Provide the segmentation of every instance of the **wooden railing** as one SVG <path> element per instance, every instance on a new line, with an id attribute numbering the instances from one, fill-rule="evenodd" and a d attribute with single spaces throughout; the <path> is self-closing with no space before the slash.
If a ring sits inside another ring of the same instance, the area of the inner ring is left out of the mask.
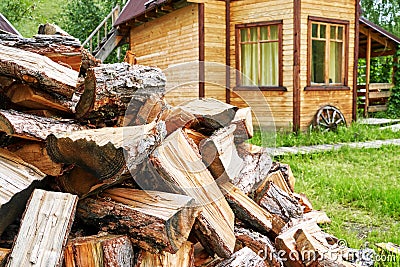
<path id="1" fill-rule="evenodd" d="M 107 37 L 109 31 L 114 23 L 118 17 L 120 12 L 120 6 L 116 5 L 113 9 L 104 19 L 82 44 L 83 46 L 88 48 L 91 54 L 92 52 L 100 45 L 101 41 L 104 37 Z M 93 39 L 97 37 L 96 47 L 94 50 L 93 48 Z M 107 23 L 111 22 L 111 24 Z"/>
<path id="2" fill-rule="evenodd" d="M 365 84 L 357 86 L 358 107 L 364 109 L 364 115 L 367 115 L 368 112 L 374 112 L 383 111 L 387 110 L 387 103 L 391 93 L 391 89 L 394 85 L 390 83 L 370 83 L 368 87 Z"/>

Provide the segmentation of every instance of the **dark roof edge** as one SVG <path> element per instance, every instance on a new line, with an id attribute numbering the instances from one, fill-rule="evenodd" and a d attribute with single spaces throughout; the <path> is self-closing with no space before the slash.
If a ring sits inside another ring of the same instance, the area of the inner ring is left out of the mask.
<path id="1" fill-rule="evenodd" d="M 7 23 L 9 28 L 10 29 L 3 29 L 13 34 L 20 35 L 18 36 L 22 36 L 19 32 L 8 20 L 4 15 L 0 13 L 0 19 Z"/>
<path id="2" fill-rule="evenodd" d="M 364 23 L 366 25 L 376 31 L 388 38 L 395 42 L 399 45 L 400 45 L 400 38 L 391 33 L 384 29 L 380 26 L 375 24 L 367 19 L 363 17 L 360 17 L 360 22 Z"/>

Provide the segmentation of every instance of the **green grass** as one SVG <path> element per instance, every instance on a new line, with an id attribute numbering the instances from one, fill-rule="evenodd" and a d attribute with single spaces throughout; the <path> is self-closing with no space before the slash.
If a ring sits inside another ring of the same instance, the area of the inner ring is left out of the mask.
<path id="1" fill-rule="evenodd" d="M 339 127 L 336 132 L 321 132 L 313 130 L 298 133 L 288 132 L 278 132 L 276 135 L 276 147 L 285 146 L 296 146 L 326 144 L 332 144 L 346 142 L 359 142 L 373 140 L 395 139 L 400 137 L 400 132 L 394 132 L 390 129 L 380 130 L 378 126 L 365 125 L 357 123 L 354 123 L 348 127 Z M 251 143 L 258 144 L 263 143 L 261 142 L 266 139 L 269 147 L 271 144 L 271 135 L 267 136 L 263 136 L 260 131 L 256 131 L 254 136 L 250 141 Z"/>
<path id="2" fill-rule="evenodd" d="M 346 240 L 351 247 L 358 248 L 367 242 L 371 244 L 382 242 L 392 242 L 400 245 L 400 146 L 385 146 L 379 149 L 356 149 L 344 148 L 337 151 L 306 155 L 288 155 L 278 159 L 281 162 L 290 164 L 296 179 L 296 192 L 304 192 L 313 204 L 314 208 L 326 211 L 332 220 L 332 224 L 324 227 L 326 231 L 342 239 Z M 382 266 L 392 266 L 386 263 Z M 393 266 L 400 266 L 398 262 Z"/>

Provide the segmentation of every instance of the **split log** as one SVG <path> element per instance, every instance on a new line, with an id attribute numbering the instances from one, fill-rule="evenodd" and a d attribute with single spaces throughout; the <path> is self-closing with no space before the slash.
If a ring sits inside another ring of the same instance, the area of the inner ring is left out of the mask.
<path id="1" fill-rule="evenodd" d="M 235 240 L 233 231 L 234 221 L 234 215 L 210 173 L 202 161 L 199 153 L 195 144 L 186 136 L 182 130 L 177 130 L 169 135 L 159 147 L 157 147 L 150 157 L 151 163 L 160 175 L 159 180 L 164 180 L 171 192 L 185 194 L 194 198 L 198 205 L 202 206 L 203 210 L 197 220 L 194 229 L 197 236 L 203 247 L 207 248 L 214 252 L 221 257 L 229 257 L 234 248 Z"/>
<path id="2" fill-rule="evenodd" d="M 225 197 L 235 214 L 237 218 L 238 218 L 249 226 L 258 231 L 265 234 L 269 234 L 274 237 L 278 235 L 281 231 L 285 223 L 279 216 L 274 215 L 270 213 L 266 210 L 262 208 L 250 198 L 239 189 L 235 187 L 228 182 L 219 184 L 219 186 Z"/>
<path id="3" fill-rule="evenodd" d="M 62 174 L 63 170 L 63 165 L 59 163 L 55 163 L 50 157 L 47 152 L 45 143 L 41 142 L 29 141 L 22 141 L 7 147 L 8 150 L 12 152 L 26 162 L 38 168 L 42 172 L 48 175 L 53 176 L 58 176 Z"/>
<path id="4" fill-rule="evenodd" d="M 34 53 L 11 47 L 0 45 L 0 74 L 19 79 L 32 86 L 40 88 L 44 90 L 64 96 L 69 99 L 71 99 L 76 89 L 78 81 L 78 72 L 75 71 L 56 63 L 44 56 Z"/>
<path id="5" fill-rule="evenodd" d="M 10 249 L 2 248 L 0 248 L 0 267 L 5 267 L 5 265 L 7 261 L 8 257 L 10 253 Z"/>
<path id="6" fill-rule="evenodd" d="M 128 110 L 124 118 L 125 119 L 124 124 L 125 126 L 132 125 L 141 125 L 150 123 L 155 120 L 159 119 L 162 112 L 168 107 L 164 98 L 157 95 L 150 95 L 148 99 L 146 99 L 142 106 L 139 109 L 136 115 Z"/>
<path id="7" fill-rule="evenodd" d="M 193 244 L 190 242 L 185 242 L 175 254 L 172 254 L 167 252 L 163 252 L 159 254 L 153 254 L 149 252 L 143 250 L 139 252 L 139 256 L 137 258 L 137 263 L 133 267 L 169 267 L 173 266 L 186 267 L 194 267 L 194 253 Z"/>
<path id="8" fill-rule="evenodd" d="M 338 267 L 347 267 L 356 266 L 348 262 L 343 261 L 337 250 L 335 251 L 331 250 L 328 246 L 323 245 L 309 233 L 305 230 L 299 228 L 294 235 L 296 247 L 302 261 L 305 266 L 315 266 Z"/>
<path id="9" fill-rule="evenodd" d="M 265 148 L 250 144 L 244 143 L 237 146 L 237 150 L 239 155 L 244 161 L 244 166 L 237 177 L 232 181 L 233 184 L 245 193 L 249 195 L 252 195 L 255 189 L 264 181 L 267 176 L 271 166 L 272 160 Z"/>
<path id="10" fill-rule="evenodd" d="M 237 110 L 234 118 L 232 122 L 232 123 L 236 125 L 236 128 L 234 132 L 234 140 L 236 144 L 242 143 L 243 142 L 253 137 L 254 133 L 253 127 L 253 123 L 251 110 L 250 106 L 245 108 L 241 108 Z"/>
<path id="11" fill-rule="evenodd" d="M 312 211 L 313 209 L 313 207 L 310 201 L 305 194 L 301 193 L 293 193 L 293 195 L 298 201 L 301 206 L 303 206 L 305 214 Z"/>
<path id="12" fill-rule="evenodd" d="M 47 35 L 56 35 L 69 36 L 71 35 L 60 28 L 60 27 L 54 24 L 48 23 L 44 24 L 40 24 L 38 30 L 38 34 Z"/>
<path id="13" fill-rule="evenodd" d="M 66 248 L 64 252 L 64 267 L 78 267 L 82 266 L 93 267 L 112 267 L 116 266 L 121 267 L 129 267 L 133 266 L 134 256 L 134 251 L 130 239 L 126 236 L 111 235 L 107 234 L 108 235 L 103 235 L 80 237 L 69 240 Z"/>
<path id="14" fill-rule="evenodd" d="M 12 110 L 0 110 L 0 132 L 5 132 L 7 135 L 24 139 L 32 140 L 37 141 L 41 141 L 46 140 L 47 136 L 51 134 L 62 133 L 69 133 L 73 131 L 81 130 L 87 128 L 74 123 L 72 120 L 58 120 L 49 118 L 45 118 L 33 115 L 27 114 Z"/>
<path id="15" fill-rule="evenodd" d="M 144 161 L 153 150 L 155 146 L 159 144 L 165 135 L 165 125 L 163 122 L 155 123 L 140 126 L 136 126 L 112 128 L 113 127 L 97 129 L 77 131 L 70 133 L 62 133 L 49 135 L 47 139 L 47 151 L 51 158 L 56 162 L 71 164 L 75 164 L 98 179 L 105 185 L 113 184 L 122 181 L 124 177 L 120 175 L 128 170 L 133 174 L 136 170 L 137 166 Z"/>
<path id="16" fill-rule="evenodd" d="M 268 237 L 261 234 L 255 231 L 240 227 L 235 227 L 236 245 L 235 250 L 239 250 L 243 248 L 243 247 L 247 247 L 254 251 L 258 255 L 262 258 L 267 266 L 276 267 L 283 267 L 284 265 L 274 245 Z"/>
<path id="17" fill-rule="evenodd" d="M 229 258 L 218 264 L 216 267 L 239 267 L 243 266 L 250 267 L 267 267 L 262 258 L 254 252 L 249 248 L 245 247 L 240 250 L 236 252 Z"/>
<path id="18" fill-rule="evenodd" d="M 78 200 L 76 196 L 70 194 L 57 192 L 52 192 L 36 189 L 32 194 L 21 222 L 21 226 L 6 266 L 8 267 L 33 266 L 47 266 L 49 267 L 62 266 L 64 248 L 67 242 L 68 235 L 74 218 L 76 205 Z"/>
<path id="19" fill-rule="evenodd" d="M 272 214 L 280 217 L 283 221 L 288 222 L 292 219 L 302 218 L 303 214 L 303 209 L 294 197 L 292 197 L 285 192 L 273 183 L 268 181 L 265 192 L 257 198 L 255 200 L 258 204 Z"/>
<path id="20" fill-rule="evenodd" d="M 84 119 L 95 119 L 102 116 L 102 120 L 115 120 L 118 116 L 122 116 L 126 115 L 132 118 L 136 118 L 137 113 L 146 100 L 153 95 L 157 95 L 160 97 L 165 93 L 165 77 L 159 69 L 137 65 L 132 66 L 126 63 L 115 63 L 92 68 L 87 71 L 85 81 L 85 88 L 76 108 L 76 117 Z"/>
<path id="21" fill-rule="evenodd" d="M 228 126 L 232 121 L 238 108 L 234 106 L 228 104 L 212 98 L 206 98 L 202 99 L 198 99 L 186 102 L 178 107 L 187 113 L 195 115 L 196 119 L 191 122 L 189 128 L 191 128 L 210 136 L 214 131 L 220 128 Z"/>
<path id="22" fill-rule="evenodd" d="M 183 130 L 188 137 L 192 140 L 193 140 L 197 147 L 199 147 L 202 141 L 209 137 L 205 135 L 192 129 L 187 128 L 183 128 Z"/>
<path id="23" fill-rule="evenodd" d="M 6 90 L 5 94 L 10 100 L 13 103 L 20 106 L 31 109 L 47 109 L 65 113 L 72 113 L 72 108 L 73 110 L 76 104 L 77 103 L 67 99 L 59 95 L 54 94 L 52 95 L 43 91 L 33 88 L 26 84 L 19 83 L 15 83 Z"/>
<path id="24" fill-rule="evenodd" d="M 183 110 L 179 107 L 170 107 L 162 114 L 162 118 L 166 123 L 167 133 L 169 134 L 180 128 L 184 128 L 187 124 L 196 119 L 196 117 L 192 114 L 184 110 Z"/>
<path id="25" fill-rule="evenodd" d="M 233 133 L 236 127 L 235 125 L 231 125 L 228 127 L 222 128 L 213 133 L 209 138 L 205 139 L 200 143 L 199 148 L 202 158 L 208 169 L 211 173 L 215 179 L 220 179 L 224 181 L 232 181 L 236 178 L 243 167 L 243 161 L 238 155 L 236 148 L 234 144 L 234 138 Z"/>
<path id="26" fill-rule="evenodd" d="M 324 211 L 313 210 L 304 214 L 303 217 L 304 220 L 313 220 L 318 224 L 329 224 L 332 222 L 331 220 Z"/>
<path id="27" fill-rule="evenodd" d="M 194 245 L 194 266 L 199 267 L 214 267 L 219 263 L 223 261 L 223 259 L 215 255 L 211 256 L 203 246 L 199 243 L 198 243 Z"/>
<path id="28" fill-rule="evenodd" d="M 12 223 L 15 219 L 23 213 L 28 199 L 35 187 L 38 187 L 46 175 L 35 167 L 25 162 L 20 158 L 14 154 L 4 149 L 0 149 L 0 214 L 3 214 L 0 217 L 0 235 L 5 230 L 8 225 Z"/>
<path id="29" fill-rule="evenodd" d="M 198 215 L 200 209 L 194 205 L 194 199 L 187 196 L 161 192 L 119 188 L 113 188 L 105 191 L 98 197 L 85 198 L 79 202 L 77 215 L 86 223 L 90 225 L 97 225 L 104 231 L 115 234 L 126 234 L 130 237 L 133 244 L 153 253 L 159 253 L 163 251 L 172 253 L 176 253 L 188 237 L 195 219 Z"/>
<path id="30" fill-rule="evenodd" d="M 53 35 L 37 35 L 32 38 L 25 38 L 20 36 L 9 34 L 0 34 L 0 44 L 6 46 L 16 48 L 35 53 L 45 56 L 49 58 L 53 61 L 57 63 L 65 64 L 75 70 L 79 72 L 82 58 L 81 51 L 81 44 L 78 39 L 71 36 Z"/>
<path id="31" fill-rule="evenodd" d="M 278 171 L 272 172 L 269 173 L 264 181 L 258 186 L 256 190 L 254 190 L 254 199 L 260 199 L 265 195 L 265 191 L 269 189 L 269 183 L 271 182 L 273 183 L 291 197 L 295 197 L 294 196 L 286 181 L 283 176 L 282 172 L 279 169 Z"/>
<path id="32" fill-rule="evenodd" d="M 304 222 L 297 224 L 290 228 L 282 232 L 275 240 L 276 249 L 285 252 L 279 256 L 285 261 L 285 265 L 291 267 L 302 267 L 304 266 L 299 254 L 296 249 L 296 245 L 295 234 L 297 230 L 302 229 L 306 231 L 311 234 L 321 232 L 321 228 L 313 221 L 304 221 Z"/>
<path id="33" fill-rule="evenodd" d="M 293 192 L 294 192 L 295 180 L 295 178 L 293 174 L 289 165 L 287 164 L 283 164 L 279 162 L 273 162 L 271 168 L 270 173 L 280 170 L 287 184 L 291 190 Z"/>

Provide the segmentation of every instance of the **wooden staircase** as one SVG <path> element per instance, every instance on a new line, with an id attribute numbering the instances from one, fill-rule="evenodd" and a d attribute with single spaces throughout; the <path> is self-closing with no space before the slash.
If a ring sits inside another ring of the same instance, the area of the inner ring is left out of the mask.
<path id="1" fill-rule="evenodd" d="M 116 5 L 112 10 L 96 28 L 88 37 L 83 43 L 82 45 L 88 49 L 95 57 L 99 59 L 103 62 L 110 54 L 117 47 L 117 54 L 118 60 L 120 57 L 120 48 L 119 46 L 123 43 L 124 35 L 118 31 L 118 29 L 113 26 L 120 13 L 120 6 Z"/>

